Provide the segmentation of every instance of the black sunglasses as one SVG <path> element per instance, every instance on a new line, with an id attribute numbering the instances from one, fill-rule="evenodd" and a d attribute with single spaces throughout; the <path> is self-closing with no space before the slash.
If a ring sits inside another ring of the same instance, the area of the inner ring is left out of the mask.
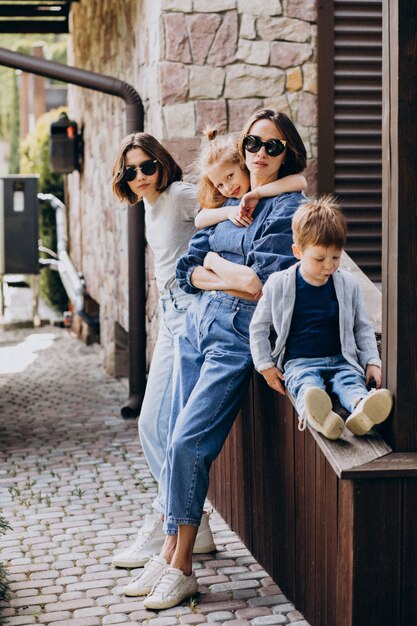
<path id="1" fill-rule="evenodd" d="M 136 167 L 131 166 L 126 168 L 123 175 L 123 180 L 126 182 L 131 182 L 135 179 L 137 175 L 137 171 L 139 170 L 146 176 L 151 176 L 156 173 L 157 167 L 157 160 L 152 160 L 150 159 L 143 162 Z"/>
<path id="2" fill-rule="evenodd" d="M 269 156 L 275 157 L 283 153 L 286 147 L 286 140 L 278 139 L 271 139 L 265 142 L 263 142 L 259 136 L 253 135 L 245 135 L 243 142 L 243 148 L 248 151 L 252 153 L 257 153 L 264 145 L 266 151 Z"/>

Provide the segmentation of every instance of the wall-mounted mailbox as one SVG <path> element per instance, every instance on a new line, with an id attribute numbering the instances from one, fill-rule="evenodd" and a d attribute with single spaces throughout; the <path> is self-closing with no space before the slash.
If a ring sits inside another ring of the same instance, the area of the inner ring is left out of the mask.
<path id="1" fill-rule="evenodd" d="M 78 133 L 78 127 L 76 122 L 69 119 L 66 113 L 62 112 L 57 121 L 52 123 L 50 127 L 50 159 L 52 170 L 57 173 L 69 173 L 79 169 L 80 137 Z"/>
<path id="2" fill-rule="evenodd" d="M 0 177 L 0 275 L 9 274 L 39 274 L 39 263 L 38 240 L 39 236 L 38 221 L 38 176 L 13 175 Z"/>

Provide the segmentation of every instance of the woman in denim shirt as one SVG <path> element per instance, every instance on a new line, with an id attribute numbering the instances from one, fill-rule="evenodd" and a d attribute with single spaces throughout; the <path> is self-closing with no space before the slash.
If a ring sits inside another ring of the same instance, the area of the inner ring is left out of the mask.
<path id="1" fill-rule="evenodd" d="M 197 591 L 197 584 L 192 569 L 192 551 L 208 488 L 210 466 L 219 453 L 241 405 L 253 369 L 249 343 L 249 325 L 264 283 L 271 273 L 288 267 L 295 262 L 292 252 L 291 218 L 303 197 L 300 193 L 287 193 L 277 197 L 260 200 L 253 214 L 253 223 L 247 228 L 239 228 L 229 220 L 197 232 L 191 240 L 188 253 L 180 258 L 177 264 L 177 278 L 179 285 L 186 293 L 197 294 L 187 313 L 183 333 L 180 337 L 179 374 L 174 393 L 168 443 L 167 466 L 167 493 L 164 530 L 167 535 L 162 554 L 149 562 L 142 575 L 147 584 L 155 583 L 143 606 L 160 609 L 174 606 Z M 287 116 L 272 110 L 265 109 L 257 112 L 250 118 L 240 138 L 240 149 L 250 173 L 252 189 L 290 173 L 300 172 L 305 166 L 305 148 L 297 131 Z M 230 199 L 229 204 L 239 202 Z"/>

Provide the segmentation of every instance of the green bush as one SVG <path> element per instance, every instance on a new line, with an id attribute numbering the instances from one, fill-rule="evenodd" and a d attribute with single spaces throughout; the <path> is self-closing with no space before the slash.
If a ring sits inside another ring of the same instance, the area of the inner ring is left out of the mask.
<path id="1" fill-rule="evenodd" d="M 34 130 L 27 135 L 21 146 L 20 173 L 25 174 L 39 174 L 39 192 L 53 194 L 63 201 L 64 193 L 63 176 L 52 172 L 49 157 L 49 136 L 51 123 L 57 120 L 61 112 L 65 110 L 64 106 L 44 114 L 38 118 Z M 51 305 L 63 311 L 68 307 L 68 300 L 58 273 L 45 267 L 41 272 L 40 291 L 43 298 Z M 41 245 L 56 251 L 56 234 L 55 211 L 47 202 L 39 202 L 39 233 Z M 49 256 L 41 252 L 41 256 Z"/>
<path id="2" fill-rule="evenodd" d="M 2 607 L 4 602 L 8 599 L 8 595 L 7 572 L 3 564 L 0 561 L 0 607 Z M 0 535 L 4 534 L 10 527 L 7 521 L 0 514 Z"/>

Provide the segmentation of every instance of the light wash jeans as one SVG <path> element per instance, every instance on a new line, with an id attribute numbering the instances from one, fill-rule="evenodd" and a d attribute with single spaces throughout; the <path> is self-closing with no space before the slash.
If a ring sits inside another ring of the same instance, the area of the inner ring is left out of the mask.
<path id="1" fill-rule="evenodd" d="M 178 337 L 183 328 L 185 316 L 187 310 L 194 297 L 178 288 L 174 290 L 169 290 L 160 297 L 159 306 L 160 319 L 158 336 L 149 371 L 144 398 L 138 423 L 139 435 L 145 457 L 151 472 L 158 484 L 158 495 L 152 505 L 159 513 L 164 513 L 164 508 L 166 488 L 165 461 L 167 448 L 168 426 L 171 413 L 172 397 L 172 391 L 177 369 L 178 357 Z"/>
<path id="2" fill-rule="evenodd" d="M 358 402 L 369 393 L 365 385 L 365 376 L 357 369 L 347 362 L 343 356 L 341 354 L 329 357 L 303 358 L 291 359 L 284 364 L 285 386 L 295 399 L 297 412 L 302 417 L 304 413 L 304 397 L 305 391 L 313 386 L 321 388 L 336 395 L 343 407 L 351 413 Z"/>
<path id="3" fill-rule="evenodd" d="M 249 325 L 256 303 L 236 298 L 221 292 L 205 292 L 196 296 L 186 316 L 184 331 L 179 340 L 180 352 L 177 383 L 175 387 L 169 433 L 167 460 L 167 488 L 164 532 L 176 535 L 179 524 L 199 526 L 208 487 L 210 466 L 220 451 L 236 417 L 247 389 L 252 369 L 252 361 L 249 343 Z"/>

